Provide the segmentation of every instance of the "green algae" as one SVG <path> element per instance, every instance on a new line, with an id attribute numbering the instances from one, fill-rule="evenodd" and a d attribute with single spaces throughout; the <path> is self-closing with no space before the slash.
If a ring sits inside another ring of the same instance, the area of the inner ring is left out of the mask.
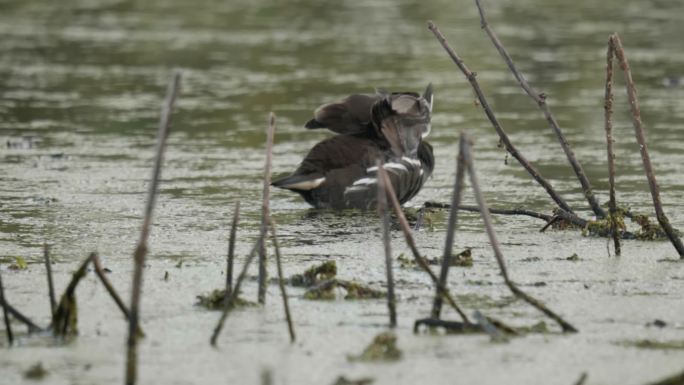
<path id="1" fill-rule="evenodd" d="M 302 274 L 297 274 L 293 275 L 289 278 L 289 282 L 292 286 L 303 287 L 310 287 L 319 284 L 319 283 L 333 278 L 336 276 L 337 272 L 336 262 L 334 260 L 330 260 L 311 267 Z"/>

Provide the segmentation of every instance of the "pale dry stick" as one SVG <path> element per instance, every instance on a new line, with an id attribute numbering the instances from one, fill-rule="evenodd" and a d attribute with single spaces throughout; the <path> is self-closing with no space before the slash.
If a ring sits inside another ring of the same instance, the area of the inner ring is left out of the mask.
<path id="1" fill-rule="evenodd" d="M 619 37 L 615 32 L 611 39 L 614 51 L 624 75 L 636 138 L 639 145 L 643 164 L 653 201 L 657 219 L 663 229 L 680 256 L 684 260 L 684 245 L 679 237 L 676 233 L 663 210 L 660 196 L 660 192 L 653 169 L 647 147 L 643 124 L 641 120 L 640 109 L 636 90 L 629 65 L 621 42 Z"/>
<path id="2" fill-rule="evenodd" d="M 450 267 L 453 245 L 457 223 L 458 211 L 461 200 L 464 183 L 464 178 L 465 166 L 462 153 L 460 151 L 456 158 L 456 173 L 452 195 L 451 208 L 449 214 L 447 231 L 439 279 L 439 286 L 447 287 L 447 282 L 448 272 Z M 431 317 L 436 319 L 440 318 L 442 306 L 442 298 L 437 290 L 433 303 Z M 463 141 L 463 134 L 461 134 L 460 141 Z"/>
<path id="3" fill-rule="evenodd" d="M 261 233 L 266 234 L 268 225 L 268 219 L 270 215 L 269 210 L 271 175 L 272 151 L 274 139 L 274 135 L 276 128 L 276 118 L 274 113 L 270 111 L 269 118 L 269 125 L 267 130 L 266 151 L 266 156 L 264 172 L 264 180 L 262 198 L 262 206 Z M 265 305 L 267 271 L 266 262 L 266 246 L 263 242 L 259 253 L 258 289 L 258 302 Z"/>
<path id="4" fill-rule="evenodd" d="M 554 189 L 551 185 L 527 159 L 519 152 L 503 129 L 486 99 L 482 90 L 477 81 L 475 72 L 470 71 L 463 61 L 457 54 L 449 44 L 444 36 L 432 21 L 428 21 L 428 27 L 432 32 L 443 47 L 452 60 L 458 67 L 470 83 L 486 115 L 492 124 L 505 148 L 520 164 L 532 177 L 536 182 L 542 186 L 554 202 L 561 208 L 568 212 L 573 213 L 572 209 L 558 193 Z"/>
<path id="5" fill-rule="evenodd" d="M 291 344 L 296 341 L 296 337 L 290 310 L 288 298 L 284 282 L 281 257 L 277 235 L 276 230 L 276 222 L 271 218 L 269 218 L 272 239 L 276 257 L 276 261 L 278 276 L 278 283 L 282 298 Z"/>
<path id="6" fill-rule="evenodd" d="M 48 243 L 44 243 L 44 261 L 45 265 L 48 284 L 49 297 L 50 303 L 51 313 L 51 317 L 54 317 L 55 308 L 57 307 L 54 288 L 52 272 L 51 267 L 51 262 Z"/>
<path id="7" fill-rule="evenodd" d="M 166 98 L 161 112 L 156 144 L 156 154 L 152 176 L 149 187 L 140 238 L 134 253 L 134 268 L 127 344 L 126 385 L 134 385 L 137 380 L 137 341 L 138 333 L 140 296 L 142 287 L 142 277 L 150 229 L 152 221 L 152 215 L 155 204 L 166 144 L 170 129 L 171 116 L 175 100 L 179 90 L 181 75 L 176 71 L 168 87 Z"/>
<path id="8" fill-rule="evenodd" d="M 3 312 L 3 316 L 5 325 L 7 338 L 8 340 L 9 346 L 13 346 L 14 336 L 12 330 L 8 312 L 8 307 L 6 304 L 4 293 L 4 286 L 3 286 L 1 274 L 0 275 L 0 301 L 2 301 Z"/>
<path id="9" fill-rule="evenodd" d="M 378 169 L 378 176 L 383 179 L 386 187 L 386 191 L 398 219 L 407 244 L 411 250 L 413 256 L 416 263 L 427 273 L 442 295 L 453 309 L 457 312 L 466 324 L 471 324 L 466 314 L 462 311 L 453 298 L 446 287 L 439 284 L 438 278 L 421 255 L 418 250 L 412 235 L 410 227 L 406 219 L 388 175 L 383 169 Z"/>
<path id="10" fill-rule="evenodd" d="M 507 270 L 496 234 L 494 230 L 487 205 L 479 185 L 470 151 L 470 141 L 466 135 L 462 149 L 465 163 L 467 167 L 474 195 L 478 204 L 481 208 L 480 213 L 494 253 L 502 275 L 506 284 L 515 296 L 522 299 L 548 316 L 559 324 L 564 332 L 577 332 L 577 329 L 547 307 L 542 303 L 524 292 L 510 279 Z"/>
<path id="11" fill-rule="evenodd" d="M 607 146 L 607 151 L 609 190 L 609 203 L 610 225 L 616 256 L 620 256 L 621 250 L 619 231 L 617 224 L 617 211 L 615 187 L 615 160 L 612 118 L 613 112 L 613 94 L 612 90 L 613 82 L 613 71 L 614 49 L 610 39 L 609 38 L 606 60 L 606 80 L 604 102 L 604 123 Z"/>
<path id="12" fill-rule="evenodd" d="M 481 25 L 515 77 L 518 82 L 523 89 L 535 102 L 542 111 L 552 130 L 557 137 L 562 148 L 581 185 L 585 197 L 593 211 L 598 217 L 605 218 L 605 212 L 600 206 L 593 192 L 590 182 L 575 155 L 551 110 L 546 101 L 546 95 L 538 92 L 532 88 L 524 77 L 517 69 L 512 59 L 494 32 L 489 25 L 486 19 L 484 10 L 479 0 L 475 0 L 480 16 Z"/>
<path id="13" fill-rule="evenodd" d="M 236 239 L 237 228 L 239 220 L 240 202 L 238 201 L 235 205 L 231 226 L 228 249 L 227 259 L 226 278 L 226 282 L 224 302 L 226 302 L 230 296 L 232 289 L 233 276 L 234 258 L 235 243 Z"/>
<path id="14" fill-rule="evenodd" d="M 247 258 L 232 290 L 231 295 L 225 305 L 221 316 L 213 332 L 210 342 L 212 346 L 216 346 L 218 336 L 222 330 L 226 319 L 229 313 L 234 307 L 240 291 L 240 288 L 246 276 L 248 269 L 257 253 L 265 241 L 265 233 L 260 233 L 259 238 L 249 253 Z"/>
<path id="15" fill-rule="evenodd" d="M 396 302 L 392 264 L 391 238 L 390 231 L 390 213 L 388 209 L 385 182 L 384 176 L 378 179 L 377 202 L 377 211 L 382 223 L 382 238 L 384 250 L 388 293 L 387 294 L 388 308 L 390 320 L 390 327 L 395 328 L 397 324 L 396 306 Z M 378 172 L 384 172 L 382 162 L 378 160 L 377 165 Z"/>

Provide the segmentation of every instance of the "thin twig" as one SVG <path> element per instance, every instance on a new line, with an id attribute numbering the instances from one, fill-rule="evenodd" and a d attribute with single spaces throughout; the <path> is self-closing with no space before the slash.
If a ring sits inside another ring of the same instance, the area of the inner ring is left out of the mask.
<path id="1" fill-rule="evenodd" d="M 384 179 L 387 195 L 389 197 L 403 233 L 407 244 L 410 248 L 415 261 L 430 277 L 442 295 L 453 309 L 457 312 L 465 323 L 470 323 L 469 319 L 456 303 L 446 287 L 439 284 L 438 278 L 421 255 L 418 250 L 412 235 L 410 227 L 406 219 L 388 175 L 384 172 L 384 169 L 379 169 L 379 177 Z"/>
<path id="2" fill-rule="evenodd" d="M 478 83 L 476 77 L 476 73 L 470 71 L 463 61 L 457 54 L 449 44 L 444 36 L 432 21 L 428 21 L 428 27 L 433 33 L 450 57 L 469 81 L 478 98 L 480 104 L 483 108 L 486 115 L 492 124 L 505 148 L 541 186 L 545 189 L 547 193 L 557 205 L 567 211 L 572 213 L 572 209 L 565 201 L 554 189 L 548 181 L 544 179 L 537 169 L 522 155 L 512 143 L 495 116 L 486 99 L 483 92 Z"/>
<path id="3" fill-rule="evenodd" d="M 377 201 L 377 211 L 382 223 L 382 238 L 384 250 L 387 282 L 387 297 L 390 322 L 390 327 L 393 328 L 397 326 L 396 301 L 392 265 L 391 237 L 390 232 L 390 213 L 387 206 L 387 197 L 384 177 L 381 177 L 378 182 Z M 385 171 L 380 160 L 377 161 L 377 168 L 383 175 Z"/>
<path id="4" fill-rule="evenodd" d="M 269 125 L 267 130 L 266 151 L 266 157 L 264 171 L 264 179 L 262 199 L 262 215 L 261 222 L 262 234 L 266 235 L 268 224 L 268 219 L 270 215 L 269 210 L 271 175 L 272 151 L 276 126 L 275 114 L 272 111 L 269 115 Z M 258 303 L 265 304 L 267 271 L 266 262 L 266 245 L 263 241 L 259 253 L 258 289 Z"/>
<path id="5" fill-rule="evenodd" d="M 684 260 L 684 245 L 679 237 L 674 230 L 663 210 L 660 196 L 659 187 L 656 180 L 647 147 L 645 135 L 640 113 L 640 109 L 636 90 L 629 65 L 620 39 L 617 34 L 613 34 L 611 40 L 615 54 L 623 71 L 624 75 L 636 138 L 639 145 L 643 164 L 653 201 L 657 219 L 663 229 L 680 256 Z"/>
<path id="6" fill-rule="evenodd" d="M 1 274 L 0 275 L 0 301 L 2 301 L 3 312 L 3 316 L 5 325 L 7 338 L 8 340 L 9 346 L 13 346 L 14 336 L 12 330 L 8 312 L 8 307 L 6 303 L 4 292 L 4 286 L 3 286 Z"/>
<path id="7" fill-rule="evenodd" d="M 56 300 L 54 288 L 50 257 L 49 246 L 47 243 L 44 243 L 44 261 L 46 270 L 48 285 L 49 296 L 50 304 L 51 315 L 53 318 L 56 306 Z"/>
<path id="8" fill-rule="evenodd" d="M 271 235 L 276 256 L 276 261 L 278 276 L 278 283 L 281 293 L 288 329 L 291 343 L 296 342 L 296 337 L 293 325 L 286 289 L 284 283 L 281 258 L 278 240 L 276 230 L 276 225 L 274 220 L 270 218 Z"/>
<path id="9" fill-rule="evenodd" d="M 168 87 L 165 101 L 162 108 L 156 144 L 156 154 L 152 176 L 149 187 L 143 223 L 140 238 L 134 253 L 134 267 L 129 324 L 129 330 L 127 344 L 126 385 L 134 385 L 137 380 L 137 340 L 138 332 L 140 295 L 142 287 L 142 276 L 147 250 L 147 242 L 152 221 L 152 215 L 155 204 L 166 144 L 170 129 L 170 122 L 174 104 L 179 88 L 181 76 L 177 71 Z"/>
<path id="10" fill-rule="evenodd" d="M 507 215 L 516 215 L 529 216 L 535 218 L 541 219 L 547 222 L 553 220 L 554 216 L 533 211 L 519 208 L 515 209 L 503 209 L 489 208 L 489 212 L 492 214 Z M 424 203 L 424 207 L 433 208 L 451 208 L 451 204 L 440 203 L 438 202 L 428 201 Z M 474 212 L 479 212 L 480 208 L 476 206 L 464 205 L 459 204 L 458 209 L 463 211 Z"/>
<path id="11" fill-rule="evenodd" d="M 609 38 L 606 60 L 606 78 L 604 102 L 604 123 L 607 146 L 607 153 L 609 180 L 609 202 L 610 224 L 611 232 L 614 244 L 616 256 L 620 256 L 621 252 L 619 229 L 617 223 L 617 209 L 615 187 L 615 166 L 614 141 L 612 131 L 613 97 L 612 87 L 613 85 L 613 65 L 614 47 Z"/>
<path id="12" fill-rule="evenodd" d="M 255 244 L 251 250 L 247 258 L 239 275 L 238 276 L 230 297 L 225 305 L 219 321 L 214 329 L 210 342 L 212 346 L 216 346 L 217 339 L 224 325 L 226 319 L 229 313 L 234 307 L 239 294 L 241 285 L 245 278 L 249 267 L 260 248 L 265 240 L 265 234 L 261 233 L 260 234 Z"/>
<path id="13" fill-rule="evenodd" d="M 232 289 L 233 276 L 234 258 L 235 243 L 236 239 L 237 228 L 239 220 L 240 202 L 238 201 L 235 205 L 231 226 L 228 249 L 227 259 L 226 280 L 225 297 L 224 301 L 226 302 L 230 296 Z"/>
<path id="14" fill-rule="evenodd" d="M 452 195 L 451 208 L 449 214 L 447 231 L 439 279 L 439 286 L 447 287 L 447 282 L 448 272 L 451 264 L 451 260 L 453 245 L 457 223 L 458 209 L 460 204 L 464 182 L 465 165 L 463 161 L 463 156 L 460 151 L 456 158 L 456 175 Z M 436 319 L 440 318 L 442 306 L 442 298 L 438 290 L 434 298 L 431 317 Z M 463 140 L 463 134 L 461 134 L 461 143 Z"/>
<path id="15" fill-rule="evenodd" d="M 480 213 L 493 250 L 502 275 L 506 284 L 515 296 L 524 300 L 551 318 L 559 324 L 564 332 L 577 332 L 577 329 L 547 307 L 544 304 L 528 295 L 518 288 L 516 284 L 511 281 L 508 275 L 504 260 L 496 234 L 492 225 L 491 217 L 487 208 L 487 204 L 481 191 L 470 151 L 470 144 L 466 135 L 465 142 L 462 148 L 464 159 L 467 166 L 472 188 L 477 202 L 481 209 Z"/>
<path id="16" fill-rule="evenodd" d="M 43 329 L 37 325 L 30 319 L 26 316 L 20 312 L 10 304 L 6 302 L 3 298 L 0 298 L 0 306 L 3 306 L 3 312 L 5 308 L 8 313 L 18 321 L 24 324 L 28 328 L 28 332 L 31 333 L 43 331 Z"/>
<path id="17" fill-rule="evenodd" d="M 106 274 L 100 260 L 99 256 L 96 254 L 92 259 L 92 263 L 96 274 L 105 288 L 117 305 L 123 314 L 126 320 L 130 322 L 130 312 L 121 298 L 111 283 L 106 276 Z M 138 332 L 139 336 L 144 336 L 142 330 L 138 324 Z"/>
<path id="18" fill-rule="evenodd" d="M 588 379 L 588 376 L 586 372 L 583 372 L 578 379 L 574 384 L 575 385 L 583 385 L 585 384 L 587 379 Z"/>
<path id="19" fill-rule="evenodd" d="M 605 212 L 600 206 L 592 190 L 591 185 L 581 165 L 577 159 L 549 106 L 546 102 L 546 95 L 538 92 L 532 88 L 524 77 L 517 69 L 512 59 L 486 20 L 485 13 L 480 0 L 475 0 L 480 16 L 481 25 L 515 77 L 518 82 L 523 89 L 536 103 L 543 113 L 550 126 L 557 137 L 562 148 L 580 183 L 586 199 L 596 215 L 601 218 L 605 217 Z"/>

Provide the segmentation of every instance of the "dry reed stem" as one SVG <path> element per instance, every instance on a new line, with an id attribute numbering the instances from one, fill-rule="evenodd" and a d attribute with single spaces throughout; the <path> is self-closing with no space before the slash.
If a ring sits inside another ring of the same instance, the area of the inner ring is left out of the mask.
<path id="1" fill-rule="evenodd" d="M 137 379 L 137 344 L 139 317 L 140 297 L 142 286 L 142 277 L 150 229 L 152 221 L 152 215 L 155 204 L 166 144 L 170 129 L 170 124 L 174 103 L 179 90 L 181 75 L 176 71 L 168 87 L 166 98 L 161 111 L 156 144 L 156 153 L 151 181 L 149 187 L 140 238 L 134 253 L 134 266 L 127 346 L 126 379 L 125 384 L 130 385 L 136 384 Z"/>
<path id="2" fill-rule="evenodd" d="M 121 298 L 111 283 L 106 276 L 104 269 L 101 264 L 100 257 L 96 254 L 92 259 L 92 263 L 96 274 L 105 288 L 117 305 L 128 322 L 130 322 L 130 312 Z M 138 324 L 138 336 L 144 336 L 143 331 Z"/>
<path id="3" fill-rule="evenodd" d="M 492 214 L 503 215 L 514 215 L 529 216 L 535 218 L 541 219 L 547 222 L 549 222 L 554 219 L 554 216 L 533 211 L 519 208 L 515 209 L 501 209 L 489 208 L 489 212 Z M 452 206 L 448 204 L 430 201 L 424 203 L 424 207 L 431 208 L 451 208 Z M 476 206 L 464 205 L 459 204 L 458 207 L 459 210 L 471 212 L 479 212 L 480 208 Z"/>
<path id="4" fill-rule="evenodd" d="M 410 248 L 415 261 L 430 277 L 442 295 L 453 309 L 457 312 L 465 323 L 469 324 L 471 323 L 466 315 L 457 304 L 446 287 L 439 284 L 439 279 L 431 269 L 425 260 L 420 254 L 417 248 L 409 226 L 390 180 L 386 173 L 379 174 L 379 177 L 383 178 L 386 189 L 387 195 L 389 197 L 403 233 L 407 244 Z"/>
<path id="5" fill-rule="evenodd" d="M 492 124 L 505 148 L 533 178 L 536 182 L 542 186 L 554 202 L 561 208 L 568 212 L 572 213 L 573 211 L 565 201 L 554 189 L 551 185 L 539 172 L 519 151 L 513 144 L 508 136 L 500 124 L 486 99 L 482 90 L 476 78 L 476 73 L 470 71 L 463 61 L 449 44 L 444 36 L 432 21 L 428 21 L 428 27 L 435 36 L 452 60 L 458 67 L 470 83 L 486 115 Z"/>
<path id="6" fill-rule="evenodd" d="M 52 323 L 53 335 L 56 337 L 64 337 L 68 334 L 71 323 L 72 317 L 76 320 L 77 314 L 72 314 L 72 310 L 75 308 L 71 302 L 75 300 L 75 291 L 82 278 L 87 274 L 87 267 L 92 261 L 96 257 L 96 253 L 91 253 L 82 263 L 75 273 L 73 273 L 72 278 L 60 299 L 59 303 L 55 309 L 54 315 L 52 318 Z"/>
<path id="7" fill-rule="evenodd" d="M 615 187 L 615 160 L 612 118 L 613 112 L 613 94 L 612 90 L 613 82 L 613 65 L 614 49 L 609 38 L 606 60 L 606 78 L 604 102 L 604 123 L 607 147 L 607 154 L 609 181 L 609 201 L 610 223 L 611 231 L 616 255 L 620 257 L 621 251 L 619 229 L 617 223 L 617 209 Z"/>
<path id="8" fill-rule="evenodd" d="M 238 201 L 235 205 L 231 226 L 228 249 L 227 259 L 226 278 L 225 297 L 224 301 L 226 302 L 230 296 L 232 289 L 233 276 L 234 258 L 234 254 L 236 238 L 237 229 L 239 221 L 240 202 Z"/>
<path id="9" fill-rule="evenodd" d="M 456 173 L 452 195 L 451 208 L 449 214 L 447 231 L 439 279 L 439 286 L 447 287 L 447 280 L 449 268 L 450 268 L 453 245 L 457 223 L 458 211 L 461 200 L 464 183 L 465 166 L 462 154 L 460 150 L 456 160 Z M 442 298 L 438 290 L 434 298 L 431 316 L 433 318 L 440 318 L 442 306 Z M 460 142 L 463 142 L 463 134 L 461 134 Z"/>
<path id="10" fill-rule="evenodd" d="M 390 321 L 390 327 L 393 328 L 397 326 L 396 302 L 392 263 L 391 239 L 390 230 L 390 214 L 387 205 L 387 199 L 385 183 L 385 171 L 381 161 L 377 161 L 377 165 L 378 173 L 383 175 L 378 179 L 377 204 L 377 211 L 382 223 L 382 238 L 385 258 L 385 262 L 387 283 L 387 298 Z"/>
<path id="11" fill-rule="evenodd" d="M 37 325 L 31 320 L 20 312 L 10 304 L 6 302 L 3 298 L 0 298 L 0 306 L 3 306 L 3 311 L 6 309 L 8 313 L 18 321 L 24 324 L 28 328 L 28 332 L 31 333 L 43 331 L 43 329 Z"/>
<path id="12" fill-rule="evenodd" d="M 645 172 L 648 180 L 649 186 L 653 201 L 657 219 L 663 229 L 680 256 L 684 260 L 684 245 L 679 237 L 674 230 L 663 210 L 660 196 L 660 192 L 652 166 L 646 142 L 643 124 L 641 120 L 640 109 L 636 90 L 627 58 L 626 58 L 622 44 L 618 35 L 616 33 L 611 36 L 611 43 L 621 68 L 623 72 L 635 131 L 636 139 L 640 147 L 640 151 Z"/>
<path id="13" fill-rule="evenodd" d="M 577 329 L 547 307 L 541 302 L 530 296 L 517 287 L 517 285 L 510 280 L 497 237 L 493 227 L 487 204 L 480 188 L 477 176 L 475 171 L 474 164 L 470 150 L 470 142 L 467 135 L 461 137 L 465 143 L 461 147 L 470 178 L 472 188 L 477 202 L 481 209 L 480 213 L 494 253 L 502 275 L 506 284 L 515 296 L 525 301 L 542 312 L 555 321 L 562 327 L 563 332 L 577 332 Z"/>
<path id="14" fill-rule="evenodd" d="M 269 218 L 272 239 L 276 257 L 276 261 L 278 277 L 278 283 L 282 298 L 291 344 L 297 340 L 296 339 L 293 323 L 289 306 L 288 298 L 284 282 L 281 257 L 277 235 L 275 221 L 271 218 Z"/>
<path id="15" fill-rule="evenodd" d="M 605 217 L 605 212 L 600 206 L 593 192 L 590 182 L 576 157 L 549 106 L 546 102 L 546 95 L 543 93 L 539 93 L 531 87 L 523 75 L 517 69 L 512 59 L 486 20 L 485 13 L 480 0 L 475 0 L 480 17 L 481 25 L 499 53 L 502 57 L 518 82 L 523 89 L 535 102 L 542 111 L 552 130 L 557 137 L 562 148 L 580 183 L 586 199 L 594 212 L 599 217 Z M 568 211 L 566 207 L 562 207 Z"/>
<path id="16" fill-rule="evenodd" d="M 56 300 L 54 288 L 53 277 L 51 267 L 51 261 L 48 243 L 44 243 L 43 247 L 44 255 L 44 263 L 45 265 L 48 284 L 49 297 L 50 303 L 51 316 L 54 317 L 54 314 L 56 306 Z"/>
<path id="17" fill-rule="evenodd" d="M 8 312 L 8 306 L 6 305 L 6 301 L 4 293 L 4 285 L 3 287 L 1 272 L 0 274 L 0 300 L 2 303 L 3 313 L 3 317 L 5 325 L 7 338 L 8 340 L 9 346 L 13 346 L 14 336 L 12 330 Z"/>
<path id="18" fill-rule="evenodd" d="M 276 126 L 276 118 L 274 113 L 270 111 L 269 118 L 269 125 L 267 130 L 266 151 L 266 156 L 264 172 L 264 180 L 262 198 L 262 204 L 261 233 L 266 235 L 268 224 L 268 219 L 270 215 L 269 210 L 271 175 L 272 151 Z M 258 289 L 258 303 L 265 304 L 267 271 L 266 262 L 266 245 L 263 241 L 259 253 Z"/>

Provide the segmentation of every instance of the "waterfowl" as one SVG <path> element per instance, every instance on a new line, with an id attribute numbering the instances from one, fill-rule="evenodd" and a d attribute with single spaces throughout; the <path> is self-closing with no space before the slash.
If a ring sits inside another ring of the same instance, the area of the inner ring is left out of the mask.
<path id="1" fill-rule="evenodd" d="M 274 181 L 272 185 L 299 193 L 308 203 L 317 208 L 343 209 L 348 208 L 368 209 L 375 206 L 377 191 L 377 160 L 381 161 L 390 178 L 398 199 L 402 204 L 416 195 L 434 170 L 434 159 L 432 146 L 422 139 L 429 134 L 433 99 L 432 88 L 430 84 L 422 95 L 410 92 L 391 93 L 383 90 L 377 91 L 375 95 L 356 94 L 334 103 L 325 104 L 314 111 L 314 118 L 306 123 L 305 127 L 311 129 L 326 128 L 338 134 L 320 142 L 311 149 L 294 173 Z"/>

